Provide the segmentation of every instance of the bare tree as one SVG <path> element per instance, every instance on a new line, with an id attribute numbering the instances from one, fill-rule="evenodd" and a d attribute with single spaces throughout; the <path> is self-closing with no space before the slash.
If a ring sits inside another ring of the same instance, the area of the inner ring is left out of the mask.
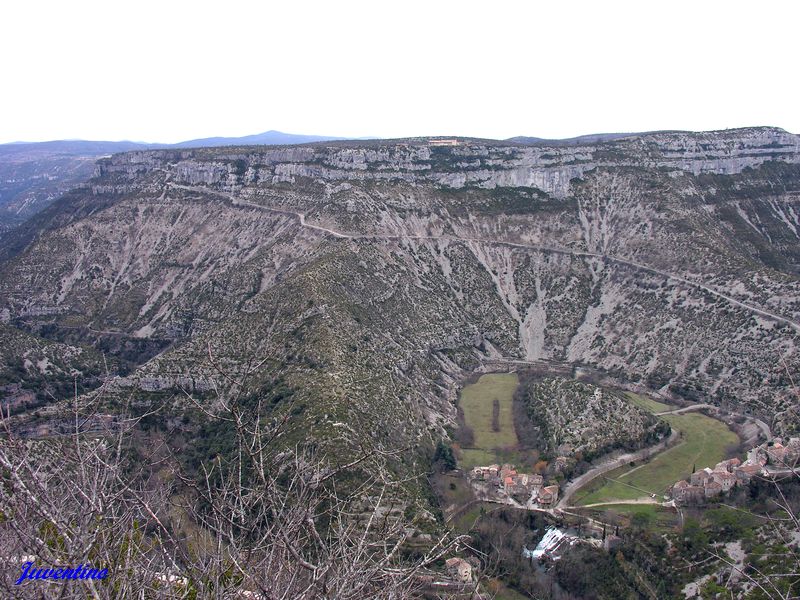
<path id="1" fill-rule="evenodd" d="M 96 408 L 96 399 L 80 406 L 76 396 L 72 412 L 74 432 L 70 436 L 34 440 L 17 437 L 10 426 L 8 413 L 3 418 L 4 435 L 0 439 L 0 465 L 2 469 L 0 549 L 5 566 L 0 577 L 0 585 L 5 597 L 63 598 L 68 597 L 136 597 L 158 588 L 160 575 L 177 565 L 174 555 L 155 537 L 147 535 L 145 524 L 159 520 L 158 514 L 167 503 L 164 494 L 148 488 L 142 470 L 132 469 L 126 458 L 126 432 L 135 422 L 119 423 L 113 435 L 103 435 L 99 432 L 86 433 L 87 419 L 82 415 Z M 51 579 L 31 581 L 34 576 L 55 577 L 54 569 L 81 570 L 64 580 Z M 101 580 L 80 575 L 109 568 L 109 575 Z M 27 577 L 21 580 L 27 562 Z"/>
<path id="2" fill-rule="evenodd" d="M 787 568 L 774 569 L 763 566 L 756 560 L 750 560 L 741 565 L 735 562 L 722 552 L 713 548 L 704 550 L 709 560 L 713 559 L 730 569 L 726 584 L 730 584 L 734 578 L 745 583 L 744 587 L 748 592 L 747 597 L 772 600 L 789 600 L 798 598 L 798 589 L 800 589 L 800 555 L 793 547 L 800 532 L 800 524 L 796 503 L 791 502 L 784 493 L 784 483 L 774 478 L 768 480 L 775 487 L 775 497 L 770 499 L 772 506 L 770 511 L 760 516 L 751 510 L 732 507 L 752 517 L 756 517 L 764 521 L 763 534 L 787 549 L 785 555 L 779 557 Z M 791 477 L 797 477 L 797 471 L 793 468 Z"/>
<path id="3" fill-rule="evenodd" d="M 386 464 L 392 454 L 357 446 L 344 464 L 334 465 L 310 445 L 288 445 L 289 417 L 267 418 L 259 400 L 254 406 L 243 403 L 244 379 L 260 365 L 250 366 L 240 381 L 229 380 L 228 393 L 219 395 L 214 409 L 187 396 L 196 409 L 233 432 L 234 450 L 201 463 L 197 472 L 189 472 L 167 452 L 152 451 L 157 463 L 135 456 L 131 435 L 140 419 L 122 417 L 115 422 L 113 431 L 86 432 L 86 417 L 95 414 L 103 391 L 73 400 L 74 434 L 50 440 L 27 440 L 16 436 L 7 414 L 0 444 L 0 464 L 3 480 L 0 489 L 0 551 L 8 568 L 3 571 L 0 587 L 7 597 L 68 598 L 133 598 L 396 599 L 413 597 L 425 571 L 464 540 L 447 536 L 431 542 L 423 556 L 410 561 L 404 553 L 410 529 L 398 500 L 403 482 L 391 478 Z M 31 580 L 25 577 L 17 584 L 24 563 L 45 569 L 89 567 L 109 570 L 106 579 Z"/>

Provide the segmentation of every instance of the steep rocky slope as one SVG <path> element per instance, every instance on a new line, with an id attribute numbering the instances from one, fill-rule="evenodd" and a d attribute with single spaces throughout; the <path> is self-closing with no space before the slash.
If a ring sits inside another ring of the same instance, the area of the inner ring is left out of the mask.
<path id="1" fill-rule="evenodd" d="M 198 139 L 171 144 L 149 144 L 130 142 L 67 140 L 43 142 L 0 144 L 0 236 L 48 206 L 62 194 L 91 178 L 94 173 L 96 159 L 113 154 L 137 149 L 210 147 L 236 145 L 260 145 L 295 144 L 342 139 L 322 136 L 289 134 L 276 131 L 269 131 L 259 134 L 240 137 L 218 137 Z"/>
<path id="2" fill-rule="evenodd" d="M 50 341 L 0 323 L 0 407 L 15 414 L 45 404 L 50 404 L 53 400 L 73 396 L 75 392 L 81 393 L 98 385 L 104 375 L 115 370 L 117 366 L 114 361 L 105 361 L 101 353 L 89 348 L 81 347 Z"/>
<path id="3" fill-rule="evenodd" d="M 254 393 L 280 379 L 294 391 L 291 402 L 276 401 L 275 410 L 292 411 L 310 430 L 353 439 L 367 433 L 380 445 L 414 444 L 452 420 L 457 376 L 490 355 L 591 365 L 627 379 L 692 397 L 740 406 L 793 427 L 796 400 L 788 383 L 797 372 L 800 319 L 800 153 L 798 137 L 770 127 L 700 134 L 661 133 L 575 146 L 524 145 L 473 139 L 446 148 L 420 140 L 319 144 L 295 147 L 162 150 L 121 154 L 99 162 L 97 176 L 9 235 L 0 243 L 0 311 L 11 324 L 64 341 L 94 344 L 142 366 L 117 382 L 119 389 L 211 389 L 225 382 L 219 371 L 242 373 L 251 359 L 260 365 L 247 384 Z"/>

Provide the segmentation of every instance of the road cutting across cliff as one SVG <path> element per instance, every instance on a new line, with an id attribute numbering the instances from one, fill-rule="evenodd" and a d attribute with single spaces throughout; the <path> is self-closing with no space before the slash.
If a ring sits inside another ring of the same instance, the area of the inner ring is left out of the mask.
<path id="1" fill-rule="evenodd" d="M 736 299 L 705 284 L 627 259 L 605 254 L 494 239 L 449 235 L 393 235 L 355 234 L 338 231 L 328 227 L 307 222 L 305 213 L 289 209 L 266 206 L 241 199 L 232 194 L 203 187 L 178 185 L 173 183 L 172 187 L 200 193 L 220 196 L 228 199 L 235 206 L 267 211 L 288 216 L 296 219 L 301 227 L 323 233 L 338 239 L 357 240 L 418 240 L 445 241 L 497 245 L 584 258 L 591 258 L 651 273 L 699 290 L 767 319 L 790 326 L 796 332 L 800 332 L 800 324 L 788 318 L 751 305 Z"/>

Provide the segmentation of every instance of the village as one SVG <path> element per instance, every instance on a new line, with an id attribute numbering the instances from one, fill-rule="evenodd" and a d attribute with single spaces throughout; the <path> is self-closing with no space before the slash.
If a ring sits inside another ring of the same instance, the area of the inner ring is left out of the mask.
<path id="1" fill-rule="evenodd" d="M 773 475 L 791 471 L 800 458 L 800 437 L 792 437 L 784 445 L 784 440 L 779 437 L 749 450 L 743 463 L 738 457 L 719 462 L 713 468 L 707 467 L 693 472 L 688 479 L 678 481 L 669 488 L 664 500 L 677 506 L 698 505 L 727 492 L 738 486 L 747 485 L 753 477 L 760 475 Z M 543 475 L 518 472 L 513 464 L 475 466 L 466 476 L 477 497 L 481 500 L 511 505 L 532 510 L 546 510 L 555 508 L 559 497 L 559 484 L 546 485 Z"/>
<path id="2" fill-rule="evenodd" d="M 544 477 L 538 474 L 520 473 L 510 464 L 497 465 L 493 464 L 488 466 L 476 466 L 468 474 L 468 479 L 478 498 L 489 501 L 514 505 L 524 508 L 533 509 L 546 509 L 553 508 L 557 502 L 560 487 L 556 484 L 544 486 Z"/>
<path id="3" fill-rule="evenodd" d="M 790 471 L 800 457 L 800 438 L 792 437 L 784 446 L 782 438 L 776 438 L 751 449 L 747 454 L 744 464 L 737 457 L 717 463 L 713 469 L 708 467 L 692 473 L 688 480 L 680 480 L 671 487 L 671 496 L 676 505 L 696 505 L 727 492 L 738 485 L 747 485 L 755 475 L 770 475 Z"/>
<path id="4" fill-rule="evenodd" d="M 676 527 L 688 516 L 699 519 L 696 513 L 683 513 L 681 507 L 716 508 L 736 489 L 746 491 L 753 478 L 767 478 L 791 472 L 791 467 L 800 460 L 800 437 L 773 438 L 768 427 L 757 427 L 743 435 L 733 430 L 722 420 L 696 413 L 699 406 L 678 409 L 669 404 L 645 404 L 652 413 L 679 414 L 669 435 L 663 434 L 650 446 L 633 450 L 621 450 L 597 461 L 573 479 L 575 445 L 565 442 L 553 447 L 547 461 L 507 451 L 517 441 L 503 436 L 514 426 L 509 414 L 506 423 L 500 420 L 501 412 L 479 394 L 465 397 L 465 418 L 476 416 L 469 445 L 460 447 L 466 468 L 453 470 L 449 475 L 452 503 L 448 507 L 458 525 L 467 527 L 485 514 L 505 515 L 503 507 L 489 507 L 487 503 L 547 514 L 535 517 L 537 526 L 529 540 L 515 540 L 514 549 L 539 573 L 548 573 L 578 545 L 585 554 L 588 547 L 612 553 L 624 544 L 625 534 L 619 531 L 630 526 L 640 512 L 652 522 L 669 523 L 664 527 Z M 480 577 L 481 564 L 469 555 L 447 558 L 445 569 L 450 592 L 458 586 L 474 586 Z M 627 474 L 640 473 L 655 461 L 667 474 L 645 483 Z M 690 451 L 676 454 L 664 451 L 684 443 Z M 591 390 L 591 401 L 600 402 L 604 399 L 601 389 Z M 490 395 L 507 382 L 491 380 Z M 434 578 L 432 585 L 445 585 L 445 580 Z M 747 501 L 737 495 L 731 502 Z M 687 478 L 675 483 L 682 473 Z M 731 454 L 733 446 L 742 450 Z"/>

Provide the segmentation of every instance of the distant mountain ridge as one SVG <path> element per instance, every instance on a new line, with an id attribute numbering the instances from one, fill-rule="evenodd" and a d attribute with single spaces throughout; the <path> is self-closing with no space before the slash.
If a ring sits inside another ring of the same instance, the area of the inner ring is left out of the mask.
<path id="1" fill-rule="evenodd" d="M 64 140 L 54 140 L 41 142 L 17 142 L 0 144 L 0 160 L 8 157 L 32 153 L 45 154 L 57 153 L 64 155 L 89 155 L 115 153 L 133 150 L 167 148 L 166 144 L 149 144 L 137 142 L 123 141 Z"/>
<path id="2" fill-rule="evenodd" d="M 238 137 L 215 137 L 194 139 L 171 144 L 122 141 L 60 140 L 41 142 L 19 142 L 0 144 L 0 238 L 9 230 L 45 208 L 64 193 L 92 177 L 95 171 L 95 161 L 101 157 L 123 152 L 149 150 L 203 148 L 233 146 L 266 146 L 337 142 L 347 142 L 356 146 L 389 143 L 393 141 L 376 138 L 354 138 L 293 134 L 271 130 L 262 133 Z M 524 136 L 510 138 L 504 142 L 529 146 L 564 147 L 609 144 L 628 138 L 648 139 L 670 133 L 688 134 L 692 132 L 661 132 L 639 133 L 601 133 L 556 140 Z M 706 132 L 698 135 L 712 135 L 735 136 L 759 129 L 786 134 L 783 130 L 776 128 L 744 128 L 719 132 Z M 499 140 L 482 140 L 458 137 L 461 143 L 503 143 Z M 403 138 L 415 143 L 424 143 L 434 137 Z"/>
<path id="3" fill-rule="evenodd" d="M 0 144 L 0 238 L 7 231 L 43 209 L 65 192 L 86 181 L 94 174 L 96 160 L 101 157 L 129 151 L 205 147 L 256 145 L 286 145 L 345 140 L 349 138 L 311 135 L 298 135 L 271 130 L 262 133 L 240 137 L 218 137 L 195 139 L 172 144 L 123 141 L 57 140 L 41 142 L 20 142 Z"/>
<path id="4" fill-rule="evenodd" d="M 544 138 L 525 136 L 518 136 L 510 138 L 504 141 L 530 145 L 563 146 L 570 146 L 591 145 L 617 141 L 627 138 L 641 138 L 674 134 L 697 135 L 723 135 L 728 137 L 743 134 L 755 130 L 767 130 L 786 135 L 790 132 L 778 127 L 764 126 L 748 127 L 718 130 L 701 131 L 697 132 L 684 130 L 663 130 L 632 132 L 602 133 L 587 134 L 569 138 Z"/>
<path id="5" fill-rule="evenodd" d="M 0 161 L 7 156 L 31 151 L 54 152 L 65 154 L 105 154 L 137 150 L 258 145 L 289 145 L 322 142 L 384 140 L 377 137 L 346 137 L 294 134 L 273 130 L 260 133 L 237 137 L 218 136 L 205 138 L 200 138 L 173 143 L 88 140 L 55 140 L 39 142 L 16 142 L 0 144 Z M 660 130 L 639 132 L 592 133 L 568 138 L 545 138 L 533 136 L 515 136 L 507 139 L 471 138 L 460 136 L 449 136 L 461 139 L 480 139 L 484 141 L 510 142 L 531 145 L 565 146 L 574 145 L 589 145 L 613 141 L 626 138 L 650 136 L 658 134 L 677 133 L 719 133 L 710 131 L 704 132 L 694 132 L 678 130 Z M 396 138 L 399 139 L 425 139 L 443 136 L 420 136 L 413 138 Z M 728 132 L 747 131 L 753 127 L 724 130 Z M 775 127 L 767 127 L 771 129 L 787 133 L 786 131 Z"/>
<path id="6" fill-rule="evenodd" d="M 309 135 L 289 134 L 274 130 L 261 133 L 239 137 L 219 137 L 203 138 L 180 142 L 171 146 L 174 147 L 215 147 L 233 145 L 288 145 L 305 143 L 348 140 L 355 138 Z"/>
<path id="7" fill-rule="evenodd" d="M 149 149 L 203 147 L 215 147 L 232 145 L 285 145 L 331 141 L 341 141 L 355 138 L 313 135 L 293 134 L 272 130 L 261 133 L 238 137 L 223 137 L 219 136 L 182 141 L 175 144 L 125 141 L 83 140 L 55 140 L 40 142 L 17 142 L 0 144 L 0 157 L 12 154 L 37 150 L 70 154 L 81 154 L 85 153 L 100 154 Z"/>

